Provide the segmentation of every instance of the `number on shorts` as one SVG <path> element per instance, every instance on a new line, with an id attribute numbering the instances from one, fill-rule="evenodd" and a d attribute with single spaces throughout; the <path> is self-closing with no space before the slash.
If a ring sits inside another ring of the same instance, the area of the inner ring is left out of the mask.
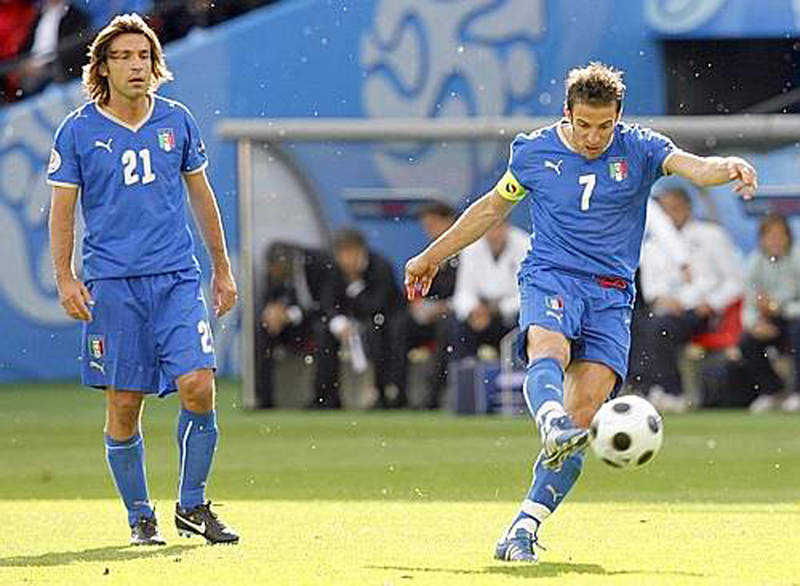
<path id="1" fill-rule="evenodd" d="M 213 352 L 213 345 L 212 332 L 209 323 L 205 320 L 200 320 L 197 325 L 198 334 L 200 334 L 201 346 L 204 353 L 208 354 Z"/>

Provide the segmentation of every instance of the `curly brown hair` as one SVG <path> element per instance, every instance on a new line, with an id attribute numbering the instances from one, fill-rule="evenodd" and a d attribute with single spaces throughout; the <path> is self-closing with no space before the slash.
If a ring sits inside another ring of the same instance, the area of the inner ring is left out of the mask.
<path id="1" fill-rule="evenodd" d="M 588 66 L 572 69 L 565 80 L 567 108 L 571 111 L 576 103 L 582 103 L 592 106 L 606 106 L 616 101 L 617 112 L 621 111 L 625 90 L 625 85 L 622 80 L 623 72 L 599 62 L 590 62 Z"/>
<path id="2" fill-rule="evenodd" d="M 89 63 L 83 66 L 82 82 L 84 90 L 90 99 L 101 104 L 107 103 L 110 97 L 110 89 L 107 77 L 101 74 L 101 65 L 106 63 L 111 43 L 119 35 L 129 33 L 144 35 L 149 41 L 151 50 L 152 72 L 149 91 L 154 92 L 162 84 L 174 78 L 167 67 L 163 51 L 159 39 L 151 27 L 137 14 L 126 14 L 117 16 L 105 27 L 98 33 L 88 50 Z"/>

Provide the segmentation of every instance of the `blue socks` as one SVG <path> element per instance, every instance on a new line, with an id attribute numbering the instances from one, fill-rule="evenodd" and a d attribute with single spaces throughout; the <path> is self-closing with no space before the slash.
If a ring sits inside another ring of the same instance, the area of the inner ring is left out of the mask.
<path id="1" fill-rule="evenodd" d="M 520 509 L 509 530 L 509 535 L 513 535 L 518 527 L 522 527 L 534 534 L 540 525 L 561 503 L 577 481 L 580 475 L 585 457 L 585 453 L 578 453 L 564 461 L 562 469 L 556 472 L 543 466 L 541 462 L 541 453 L 534 466 L 533 482 Z"/>
<path id="2" fill-rule="evenodd" d="M 138 433 L 128 439 L 121 441 L 116 440 L 107 435 L 105 436 L 106 456 L 114 481 L 127 509 L 129 525 L 133 526 L 138 520 L 140 516 L 151 517 L 155 514 L 149 501 L 144 464 L 144 447 L 142 435 Z"/>
<path id="3" fill-rule="evenodd" d="M 180 457 L 179 482 L 179 506 L 183 509 L 191 509 L 205 502 L 205 486 L 209 474 L 218 437 L 218 431 L 216 423 L 216 412 L 213 410 L 206 413 L 197 413 L 181 408 L 178 423 L 177 437 Z"/>
<path id="4" fill-rule="evenodd" d="M 527 368 L 527 374 L 523 388 L 524 395 L 529 411 L 534 419 L 542 435 L 552 420 L 564 415 L 563 396 L 564 371 L 560 363 L 555 358 L 543 358 L 532 361 Z"/>
<path id="5" fill-rule="evenodd" d="M 543 467 L 541 453 L 533 468 L 533 481 L 516 517 L 507 533 L 512 537 L 518 528 L 523 528 L 534 535 L 541 524 L 558 506 L 574 485 L 580 474 L 584 459 L 584 453 L 576 454 L 566 460 L 559 472 Z M 528 408 L 543 438 L 547 430 L 554 420 L 564 416 L 563 395 L 564 371 L 560 363 L 554 358 L 541 358 L 533 361 L 529 364 L 523 390 Z"/>

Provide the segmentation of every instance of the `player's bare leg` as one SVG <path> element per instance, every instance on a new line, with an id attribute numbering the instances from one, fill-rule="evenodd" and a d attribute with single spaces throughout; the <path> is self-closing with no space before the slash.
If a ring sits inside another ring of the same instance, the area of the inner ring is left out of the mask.
<path id="1" fill-rule="evenodd" d="M 577 426 L 584 428 L 588 428 L 595 413 L 607 399 L 613 390 L 617 379 L 616 373 L 609 367 L 601 363 L 582 360 L 571 362 L 566 372 L 564 388 L 564 407 Z"/>
<path id="2" fill-rule="evenodd" d="M 128 521 L 131 528 L 131 545 L 165 545 L 158 531 L 154 508 L 149 501 L 145 472 L 143 439 L 140 431 L 144 399 L 143 393 L 109 388 L 106 392 L 106 413 L 105 440 L 107 459 L 115 483 L 128 511 Z"/>
<path id="3" fill-rule="evenodd" d="M 179 533 L 184 536 L 200 535 L 210 543 L 237 543 L 239 535 L 226 526 L 211 509 L 211 502 L 205 500 L 205 488 L 218 438 L 215 407 L 215 383 L 213 370 L 200 369 L 178 377 L 178 390 L 181 403 L 177 437 L 180 455 L 179 488 L 179 500 L 176 504 L 175 521 Z"/>

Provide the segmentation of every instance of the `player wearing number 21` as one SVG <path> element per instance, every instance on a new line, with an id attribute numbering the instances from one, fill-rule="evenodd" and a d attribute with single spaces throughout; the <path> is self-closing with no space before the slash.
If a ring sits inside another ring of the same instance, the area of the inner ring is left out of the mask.
<path id="1" fill-rule="evenodd" d="M 648 197 L 653 184 L 661 175 L 676 174 L 698 185 L 717 185 L 735 181 L 735 190 L 748 199 L 758 187 L 755 169 L 738 157 L 700 157 L 677 148 L 668 138 L 649 129 L 620 121 L 625 87 L 620 72 L 597 62 L 568 73 L 563 119 L 550 126 L 516 137 L 512 144 L 508 170 L 494 188 L 471 205 L 451 228 L 405 265 L 408 298 L 426 294 L 439 264 L 480 237 L 527 195 L 535 234 L 518 276 L 521 298 L 519 351 L 528 368 L 523 389 L 528 408 L 539 429 L 543 447 L 534 467 L 533 481 L 517 515 L 496 546 L 497 559 L 536 562 L 537 530 L 574 485 L 581 471 L 588 434 L 586 430 L 595 412 L 623 381 L 627 372 L 634 275 L 638 265 Z"/>
<path id="2" fill-rule="evenodd" d="M 51 250 L 60 301 L 69 317 L 82 321 L 82 383 L 106 392 L 105 446 L 109 467 L 128 514 L 132 544 L 163 545 L 147 490 L 140 422 L 145 394 L 166 395 L 177 390 L 180 401 L 177 435 L 179 450 L 179 497 L 175 513 L 176 528 L 183 534 L 198 534 L 213 542 L 234 542 L 239 539 L 211 510 L 204 493 L 217 440 L 214 372 L 216 365 L 213 341 L 188 219 L 184 185 L 213 263 L 211 286 L 214 312 L 221 317 L 233 307 L 237 296 L 216 201 L 205 172 L 207 159 L 196 122 L 183 104 L 157 96 L 154 91 L 171 77 L 155 32 L 137 14 L 117 17 L 98 34 L 90 48 L 89 62 L 84 68 L 83 87 L 91 100 L 67 116 L 57 131 L 48 169 L 48 181 L 52 187 L 50 219 Z M 72 264 L 76 201 L 80 198 L 84 223 L 82 276 L 77 277 Z"/>

